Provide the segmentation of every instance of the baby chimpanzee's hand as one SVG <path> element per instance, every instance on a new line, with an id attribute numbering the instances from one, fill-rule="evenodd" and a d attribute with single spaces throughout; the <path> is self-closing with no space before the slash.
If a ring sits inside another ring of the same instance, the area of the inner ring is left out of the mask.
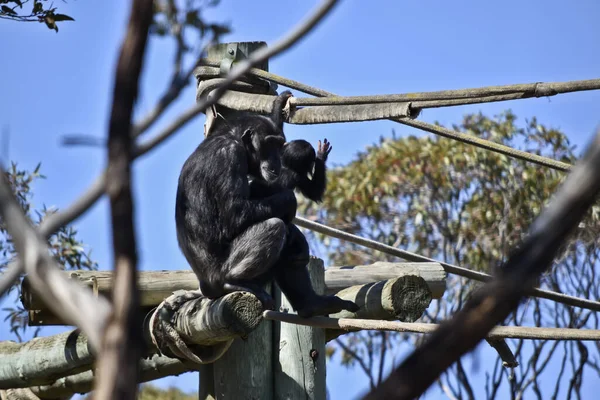
<path id="1" fill-rule="evenodd" d="M 319 139 L 318 145 L 317 158 L 321 159 L 324 163 L 326 161 L 328 156 L 332 149 L 331 143 L 326 140 L 328 139 L 324 138 L 323 145 Z"/>

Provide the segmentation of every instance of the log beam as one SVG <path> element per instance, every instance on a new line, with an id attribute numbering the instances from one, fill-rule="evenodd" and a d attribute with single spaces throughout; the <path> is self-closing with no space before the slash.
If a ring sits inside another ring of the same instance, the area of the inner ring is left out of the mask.
<path id="1" fill-rule="evenodd" d="M 76 330 L 51 336 L 36 338 L 24 343 L 17 343 L 10 341 L 0 342 L 0 389 L 17 388 L 52 384 L 59 378 L 76 374 L 91 369 L 94 358 L 85 336 Z M 187 302 L 177 311 L 175 327 L 186 343 L 202 346 L 207 352 L 212 347 L 239 337 L 244 337 L 250 334 L 262 320 L 263 305 L 252 293 L 236 292 L 215 300 L 201 298 Z M 144 324 L 144 334 L 148 345 L 152 342 L 147 339 L 149 335 L 148 317 Z M 151 353 L 157 349 L 151 349 Z"/>
<path id="2" fill-rule="evenodd" d="M 348 287 L 393 279 L 399 277 L 411 275 L 423 277 L 430 290 L 432 298 L 437 299 L 441 297 L 445 290 L 446 273 L 441 265 L 437 263 L 402 263 L 378 262 L 370 265 L 348 266 L 331 266 L 325 269 L 325 293 L 334 294 Z M 140 290 L 141 302 L 141 307 L 155 307 L 173 292 L 179 290 L 194 290 L 198 288 L 198 282 L 192 270 L 179 270 L 177 271 L 140 271 L 138 275 L 138 286 Z M 64 325 L 61 320 L 53 316 L 41 299 L 30 287 L 25 278 L 22 285 L 22 302 L 25 308 L 30 311 L 30 319 L 29 324 L 33 326 L 50 325 Z M 112 271 L 64 271 L 67 275 L 92 289 L 97 294 L 109 297 L 112 285 Z"/>

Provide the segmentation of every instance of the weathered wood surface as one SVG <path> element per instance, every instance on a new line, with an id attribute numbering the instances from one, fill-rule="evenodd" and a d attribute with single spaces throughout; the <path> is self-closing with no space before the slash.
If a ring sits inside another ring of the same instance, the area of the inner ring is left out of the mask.
<path id="1" fill-rule="evenodd" d="M 275 337 L 273 343 L 275 359 L 274 370 L 274 399 L 279 400 L 297 399 L 326 400 L 326 375 L 325 330 L 318 328 L 289 324 L 278 324 L 274 325 Z M 308 267 L 313 287 L 317 293 L 323 294 L 325 289 L 324 274 L 324 268 L 322 260 L 312 257 Z M 279 290 L 277 298 L 281 308 L 291 309 L 291 305 L 285 297 Z"/>
<path id="2" fill-rule="evenodd" d="M 406 322 L 413 322 L 421 316 L 432 300 L 431 292 L 426 282 L 421 276 L 407 275 L 398 278 L 349 287 L 338 292 L 336 296 L 353 301 L 361 307 L 357 312 L 343 311 L 329 316 L 333 318 L 357 318 L 390 320 L 394 319 Z"/>
<path id="3" fill-rule="evenodd" d="M 94 359 L 84 335 L 72 331 L 52 336 L 37 338 L 25 343 L 0 342 L 0 388 L 13 388 L 52 384 L 58 378 L 78 373 L 91 368 Z M 198 299 L 187 302 L 178 310 L 175 320 L 175 327 L 186 342 L 202 346 L 201 350 L 203 354 L 210 354 L 213 345 L 217 350 L 221 343 L 250 334 L 262 320 L 262 304 L 254 295 L 244 292 L 234 292 L 216 300 Z M 146 343 L 151 343 L 147 338 L 149 334 L 149 318 L 146 318 L 144 328 Z M 269 320 L 264 324 L 272 324 Z"/>
<path id="4" fill-rule="evenodd" d="M 49 384 L 45 385 L 31 387 L 31 391 L 43 399 L 56 399 L 62 396 L 66 397 L 78 393 L 88 393 L 93 389 L 94 373 L 92 369 L 79 373 L 59 378 Z M 168 376 L 176 376 L 189 371 L 191 366 L 177 359 L 170 358 L 165 356 L 153 355 L 152 357 L 144 359 L 140 361 L 140 372 L 141 378 L 140 383 L 147 382 L 162 378 Z"/>
<path id="5" fill-rule="evenodd" d="M 397 278 L 401 276 L 412 275 L 421 276 L 427 283 L 434 299 L 442 296 L 445 290 L 446 273 L 441 265 L 437 263 L 400 263 L 378 262 L 370 265 L 352 266 L 331 266 L 325 269 L 325 277 L 326 293 L 333 294 L 348 287 Z M 141 306 L 145 307 L 156 306 L 172 293 L 177 290 L 194 290 L 198 288 L 198 280 L 192 271 L 188 270 L 166 271 L 140 271 L 138 275 L 138 285 L 141 297 Z M 96 291 L 101 295 L 109 296 L 112 285 L 112 271 L 66 271 L 65 273 Z M 31 290 L 25 278 L 22 286 L 23 292 L 22 299 L 24 307 L 28 310 L 48 310 L 39 296 Z M 50 319 L 47 313 L 41 313 L 46 320 Z M 34 321 L 37 316 L 33 315 Z"/>
<path id="6" fill-rule="evenodd" d="M 249 334 L 246 339 L 237 338 L 224 355 L 213 364 L 214 384 L 214 397 L 218 400 L 240 399 L 257 400 L 273 400 L 273 366 L 272 341 L 272 322 L 263 320 L 254 331 Z M 267 290 L 272 293 L 271 289 Z"/>
<path id="7" fill-rule="evenodd" d="M 349 266 L 330 266 L 325 271 L 326 292 L 332 294 L 351 286 L 362 285 L 368 284 L 374 282 L 388 280 L 403 276 L 412 275 L 422 277 L 427 283 L 431 292 L 432 298 L 436 299 L 441 298 L 445 291 L 446 285 L 446 273 L 440 264 L 427 262 L 419 263 L 407 263 L 378 262 L 369 265 Z"/>
<path id="8" fill-rule="evenodd" d="M 389 280 L 354 286 L 344 289 L 336 294 L 343 299 L 354 301 L 361 307 L 356 313 L 345 311 L 331 315 L 332 318 L 347 318 L 381 320 L 399 320 L 403 322 L 413 322 L 419 319 L 428 307 L 432 299 L 430 289 L 423 278 L 411 275 L 401 277 Z M 342 330 L 326 329 L 326 338 L 328 342 L 349 332 Z"/>
<path id="9" fill-rule="evenodd" d="M 78 373 L 89 368 L 94 359 L 86 337 L 77 331 L 71 331 L 48 337 L 39 337 L 23 343 L 18 343 L 11 341 L 0 342 L 0 389 L 17 388 L 49 383 L 54 381 L 56 377 Z"/>

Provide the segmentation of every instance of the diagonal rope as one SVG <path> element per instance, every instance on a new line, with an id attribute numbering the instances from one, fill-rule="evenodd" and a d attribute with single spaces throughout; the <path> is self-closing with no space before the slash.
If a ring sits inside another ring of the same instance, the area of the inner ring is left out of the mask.
<path id="1" fill-rule="evenodd" d="M 422 121 L 406 119 L 393 119 L 393 121 L 458 141 L 502 154 L 525 161 L 532 162 L 539 165 L 565 172 L 570 171 L 571 165 L 551 158 L 530 153 L 484 139 L 468 134 L 451 130 Z M 250 73 L 255 76 L 312 95 L 320 97 L 334 97 L 334 94 L 311 86 L 258 69 L 252 69 Z M 579 85 L 574 83 L 584 82 L 588 83 L 596 80 L 589 81 L 574 81 L 573 87 L 578 90 L 582 90 Z M 441 92 L 430 92 L 432 100 L 436 98 L 436 93 L 443 93 Z M 460 91 L 442 91 L 445 92 L 462 92 Z M 507 85 L 510 86 L 525 86 L 523 85 Z M 477 89 L 466 89 L 469 90 L 479 90 Z M 415 96 L 419 94 L 410 94 Z M 485 100 L 484 96 L 481 100 Z"/>
<path id="2" fill-rule="evenodd" d="M 493 279 L 491 275 L 481 272 L 443 262 L 414 253 L 410 252 L 387 245 L 377 241 L 359 236 L 299 217 L 295 217 L 294 221 L 298 226 L 339 239 L 343 240 L 409 261 L 418 262 L 432 262 L 440 264 L 447 273 L 451 273 L 456 275 L 482 282 L 487 282 Z M 561 293 L 537 288 L 533 288 L 530 294 L 536 297 L 555 301 L 559 303 L 591 310 L 596 311 L 600 311 L 600 302 L 590 300 L 568 295 Z"/>

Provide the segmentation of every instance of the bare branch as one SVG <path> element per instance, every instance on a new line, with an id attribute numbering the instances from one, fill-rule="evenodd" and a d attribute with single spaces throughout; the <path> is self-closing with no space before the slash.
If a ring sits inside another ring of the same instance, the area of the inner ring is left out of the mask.
<path id="1" fill-rule="evenodd" d="M 201 99 L 192 107 L 182 114 L 164 130 L 148 141 L 136 147 L 132 158 L 136 158 L 151 150 L 169 137 L 193 118 L 218 101 L 221 95 L 238 79 L 244 75 L 254 67 L 290 48 L 301 39 L 322 20 L 339 0 L 324 0 L 308 18 L 272 46 L 255 52 L 247 59 L 234 66 L 227 77 L 215 91 L 211 93 L 209 97 Z M 102 196 L 105 184 L 106 172 L 105 170 L 86 191 L 84 195 L 70 207 L 56 214 L 48 224 L 47 236 L 79 217 L 88 209 Z M 10 288 L 18 278 L 23 269 L 21 265 L 13 263 L 0 279 L 0 288 Z M 152 124 L 162 112 L 160 104 L 157 109 L 151 112 L 133 131 L 136 135 L 140 134 Z M 0 291 L 0 296 L 5 292 Z M 169 102 L 165 100 L 164 105 Z"/>
<path id="2" fill-rule="evenodd" d="M 106 182 L 106 172 L 103 172 L 94 182 L 83 195 L 78 198 L 70 207 L 52 214 L 42 221 L 38 229 L 41 236 L 47 238 L 57 231 L 63 226 L 71 222 L 80 216 L 88 209 L 102 196 Z M 18 280 L 24 268 L 21 258 L 17 260 L 9 264 L 4 273 L 0 278 L 0 297 Z"/>
<path id="3" fill-rule="evenodd" d="M 113 305 L 113 313 L 105 332 L 102 351 L 99 355 L 97 364 L 98 372 L 96 399 L 131 399 L 136 397 L 139 373 L 138 362 L 142 352 L 143 341 L 141 328 L 139 324 L 139 293 L 137 289 L 137 259 L 133 213 L 133 202 L 131 188 L 131 169 L 132 153 L 131 122 L 134 104 L 138 93 L 139 77 L 141 73 L 148 34 L 153 15 L 153 3 L 145 0 L 133 0 L 127 33 L 122 46 L 117 67 L 109 131 L 107 181 L 106 190 L 110 198 L 114 256 L 115 282 L 112 295 Z"/>
<path id="4" fill-rule="evenodd" d="M 66 277 L 50 253 L 45 240 L 31 224 L 23 212 L 13 195 L 4 170 L 0 167 L 0 214 L 13 241 L 32 286 L 49 306 L 54 313 L 67 321 L 81 328 L 88 336 L 94 348 L 99 350 L 101 341 L 101 335 L 110 311 L 110 304 L 104 298 L 95 298 L 90 290 L 82 287 Z M 9 270 L 6 274 L 14 274 Z"/>
<path id="5" fill-rule="evenodd" d="M 597 172 L 600 168 L 600 128 L 580 164 L 576 165 L 549 205 L 535 221 L 530 228 L 528 236 L 499 272 L 496 278 L 479 289 L 458 313 L 450 320 L 440 325 L 427 342 L 416 350 L 374 391 L 367 395 L 365 399 L 377 399 L 382 398 L 413 399 L 421 394 L 433 383 L 437 380 L 441 373 L 479 343 L 497 323 L 501 322 L 514 310 L 542 273 L 548 268 L 563 242 L 576 226 L 594 201 L 600 189 L 600 176 Z"/>

